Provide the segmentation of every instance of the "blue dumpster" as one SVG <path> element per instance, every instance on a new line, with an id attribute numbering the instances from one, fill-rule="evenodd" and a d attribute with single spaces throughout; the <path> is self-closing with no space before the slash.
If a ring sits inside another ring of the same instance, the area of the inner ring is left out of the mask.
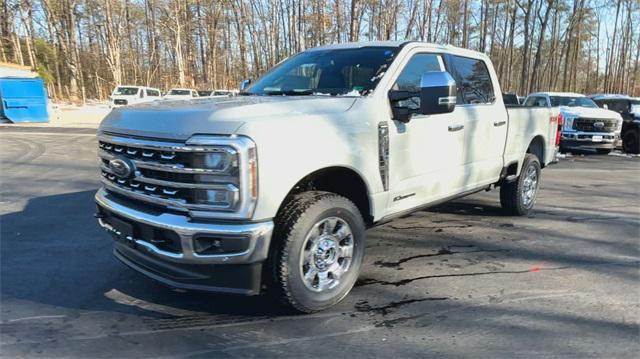
<path id="1" fill-rule="evenodd" d="M 0 120 L 10 121 L 15 123 L 22 122 L 49 122 L 49 117 L 47 103 L 47 96 L 43 80 L 39 78 L 0 78 L 0 99 L 1 103 L 0 112 Z"/>

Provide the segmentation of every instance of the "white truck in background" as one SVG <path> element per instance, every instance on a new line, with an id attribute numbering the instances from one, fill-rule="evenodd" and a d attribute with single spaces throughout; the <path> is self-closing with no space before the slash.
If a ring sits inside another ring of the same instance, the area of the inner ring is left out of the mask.
<path id="1" fill-rule="evenodd" d="M 592 149 L 601 154 L 607 154 L 619 145 L 622 125 L 622 119 L 621 115 L 613 111 L 601 108 L 591 99 L 582 94 L 559 92 L 537 92 L 528 95 L 523 105 L 527 107 L 545 107 L 557 109 L 562 123 L 561 132 L 560 148 L 562 152 L 572 149 Z"/>
<path id="2" fill-rule="evenodd" d="M 150 102 L 158 100 L 161 98 L 161 93 L 159 89 L 141 86 L 131 86 L 127 85 L 125 86 L 117 86 L 113 91 L 109 98 L 109 108 L 114 108 L 122 106 L 131 105 Z"/>
<path id="3" fill-rule="evenodd" d="M 541 177 L 541 169 L 554 161 L 557 142 L 557 114 L 550 108 L 506 108 L 492 63 L 486 55 L 459 48 L 416 42 L 376 42 L 342 44 L 309 49 L 284 61 L 229 101 L 165 102 L 113 110 L 102 123 L 98 132 L 102 187 L 96 194 L 98 222 L 115 238 L 114 254 L 123 263 L 155 280 L 182 289 L 254 295 L 267 291 L 298 312 L 313 312 L 333 306 L 349 293 L 359 274 L 364 255 L 365 229 L 419 209 L 482 190 L 499 187 L 501 205 L 508 214 L 525 215 L 533 209 Z"/>
<path id="4" fill-rule="evenodd" d="M 197 91 L 193 89 L 183 88 L 171 88 L 163 98 L 163 99 L 168 100 L 189 100 L 194 98 L 198 98 L 200 97 Z"/>

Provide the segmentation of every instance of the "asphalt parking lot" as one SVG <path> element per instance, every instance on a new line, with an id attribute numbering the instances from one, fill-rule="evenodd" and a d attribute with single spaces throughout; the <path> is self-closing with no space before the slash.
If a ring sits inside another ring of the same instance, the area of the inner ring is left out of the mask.
<path id="1" fill-rule="evenodd" d="M 332 310 L 312 315 L 284 315 L 260 297 L 247 298 L 175 291 L 149 280 L 120 264 L 111 254 L 111 239 L 95 223 L 92 197 L 98 186 L 94 129 L 43 129 L 35 127 L 24 129 L 0 129 L 0 354 L 4 357 L 269 357 L 273 356 L 308 357 L 635 357 L 640 351 L 640 159 L 617 156 L 572 156 L 543 171 L 542 184 L 535 213 L 528 217 L 507 217 L 500 211 L 497 191 L 479 194 L 402 218 L 368 231 L 367 259 L 357 285 L 348 298 Z"/>

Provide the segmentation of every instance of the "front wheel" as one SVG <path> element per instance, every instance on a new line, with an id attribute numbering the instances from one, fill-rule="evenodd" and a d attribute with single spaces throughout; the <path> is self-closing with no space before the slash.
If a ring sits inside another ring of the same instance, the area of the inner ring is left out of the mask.
<path id="1" fill-rule="evenodd" d="M 537 194 L 541 172 L 541 166 L 537 156 L 530 154 L 526 154 L 522 168 L 519 176 L 515 181 L 508 183 L 502 185 L 500 189 L 500 199 L 502 208 L 510 214 L 522 216 L 528 214 L 533 208 Z"/>
<path id="2" fill-rule="evenodd" d="M 285 206 L 276 220 L 276 228 L 271 259 L 273 271 L 272 285 L 274 293 L 284 305 L 299 312 L 310 313 L 326 309 L 338 303 L 349 293 L 358 277 L 364 254 L 365 225 L 358 209 L 350 200 L 329 192 L 312 191 L 296 195 Z"/>
<path id="3" fill-rule="evenodd" d="M 629 130 L 624 134 L 623 141 L 623 148 L 624 152 L 629 153 L 636 154 L 640 153 L 640 130 L 637 129 L 633 130 Z"/>
<path id="4" fill-rule="evenodd" d="M 605 155 L 609 154 L 612 150 L 613 149 L 596 149 L 597 154 L 604 155 Z"/>

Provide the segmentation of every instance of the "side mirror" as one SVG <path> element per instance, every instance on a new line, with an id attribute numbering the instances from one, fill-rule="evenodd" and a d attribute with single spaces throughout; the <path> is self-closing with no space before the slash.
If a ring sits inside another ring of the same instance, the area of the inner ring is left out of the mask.
<path id="1" fill-rule="evenodd" d="M 243 91 L 251 84 L 252 80 L 250 79 L 246 79 L 242 81 L 241 80 L 240 87 L 240 91 Z"/>
<path id="2" fill-rule="evenodd" d="M 457 89 L 455 81 L 451 75 L 447 71 L 438 72 L 428 72 L 422 75 L 420 87 L 420 113 L 424 115 L 449 113 L 454 111 L 457 100 Z"/>
<path id="3" fill-rule="evenodd" d="M 603 104 L 603 108 L 606 109 L 608 109 L 608 105 L 607 104 Z"/>

